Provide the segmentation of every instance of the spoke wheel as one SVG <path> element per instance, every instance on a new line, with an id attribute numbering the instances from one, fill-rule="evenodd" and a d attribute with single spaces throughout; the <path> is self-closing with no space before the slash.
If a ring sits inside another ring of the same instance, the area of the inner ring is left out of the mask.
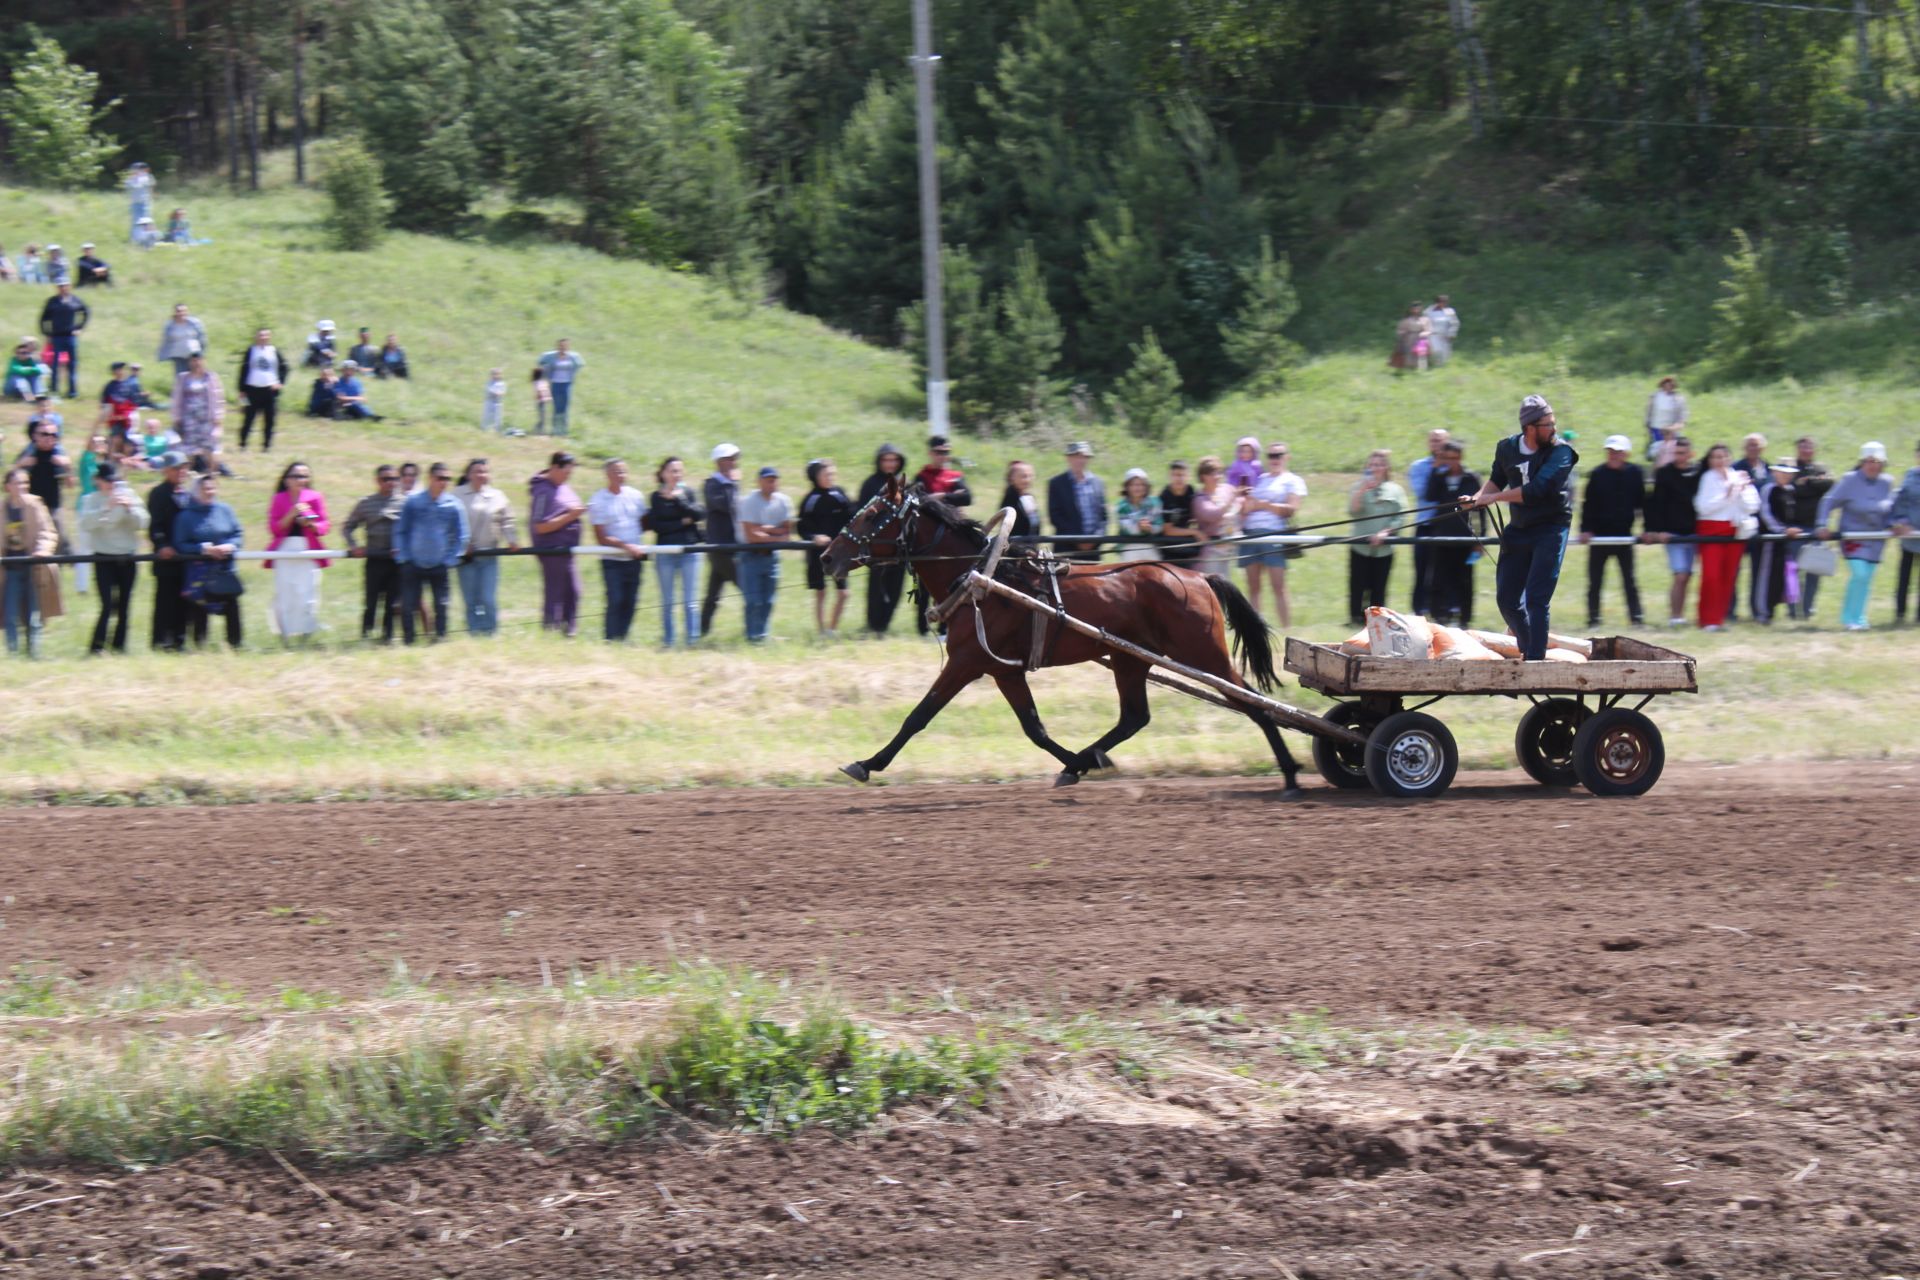
<path id="1" fill-rule="evenodd" d="M 1366 769 L 1366 749 L 1315 736 L 1311 745 L 1313 760 L 1317 770 L 1333 787 L 1340 789 L 1364 789 L 1371 785 Z M 1369 734 L 1379 718 L 1353 702 L 1335 706 L 1326 713 L 1326 719 L 1343 727 L 1351 728 L 1364 735 Z"/>
<path id="2" fill-rule="evenodd" d="M 1388 716 L 1371 732 L 1366 753 L 1366 771 L 1370 782 L 1381 794 L 1403 798 L 1428 798 L 1442 794 L 1450 785 L 1458 768 L 1458 750 L 1452 735 L 1440 721 L 1426 713 L 1409 711 Z"/>
<path id="3" fill-rule="evenodd" d="M 1544 785 L 1570 788 L 1580 784 L 1573 765 L 1574 743 L 1579 730 L 1595 712 L 1573 699 L 1557 698 L 1543 701 L 1531 707 L 1522 718 L 1516 731 L 1515 748 L 1520 765 L 1533 778 Z"/>
<path id="4" fill-rule="evenodd" d="M 1596 796 L 1621 797 L 1642 795 L 1654 785 L 1664 768 L 1664 743 L 1658 730 L 1647 716 L 1627 708 L 1615 707 L 1596 713 L 1581 728 L 1575 738 L 1573 764 L 1580 783 Z"/>

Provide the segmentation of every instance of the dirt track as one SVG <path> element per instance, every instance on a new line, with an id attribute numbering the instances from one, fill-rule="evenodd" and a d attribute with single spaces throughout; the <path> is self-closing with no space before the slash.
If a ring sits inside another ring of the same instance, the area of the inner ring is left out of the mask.
<path id="1" fill-rule="evenodd" d="M 1283 804 L 1268 780 L 747 792 L 484 804 L 9 812 L 0 865 L 0 964 L 47 962 L 85 982 L 178 957 L 259 993 L 279 984 L 371 992 L 398 958 L 440 981 L 537 981 L 543 959 L 553 968 L 698 956 L 824 977 L 858 1003 L 954 988 L 976 1007 L 1116 1010 L 1174 1000 L 1274 1017 L 1313 1007 L 1354 1025 L 1451 1019 L 1751 1045 L 1739 1061 L 1669 1080 L 1601 1082 L 1570 1095 L 1542 1088 L 1505 1057 L 1320 1098 L 1253 1120 L 1194 1110 L 1190 1127 L 1094 1123 L 946 1126 L 860 1141 L 538 1156 L 496 1149 L 322 1180 L 334 1204 L 282 1174 L 210 1158 L 92 1188 L 62 1170 L 71 1202 L 0 1222 L 0 1274 L 430 1276 L 629 1275 L 676 1269 L 711 1275 L 1117 1276 L 1580 1275 L 1910 1275 L 1920 1268 L 1920 1065 L 1905 1021 L 1920 1005 L 1920 769 L 1870 764 L 1756 771 L 1675 769 L 1652 796 L 1630 803 L 1551 795 L 1512 779 L 1468 778 L 1443 802 L 1404 806 L 1323 791 Z"/>

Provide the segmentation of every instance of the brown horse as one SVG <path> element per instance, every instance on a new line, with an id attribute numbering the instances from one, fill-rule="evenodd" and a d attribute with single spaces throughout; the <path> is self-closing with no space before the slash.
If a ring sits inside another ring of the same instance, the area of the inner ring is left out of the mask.
<path id="1" fill-rule="evenodd" d="M 1114 728 L 1080 752 L 1069 751 L 1046 734 L 1027 683 L 1024 659 L 1030 653 L 1034 612 L 990 594 L 977 602 L 959 603 L 950 618 L 946 661 L 933 685 L 880 753 L 841 770 L 862 783 L 888 767 L 907 741 L 932 721 L 953 697 L 983 675 L 993 678 L 1030 740 L 1062 763 L 1055 785 L 1070 785 L 1095 768 L 1110 764 L 1105 753 L 1149 724 L 1148 664 L 1056 624 L 1039 665 L 1054 667 L 1093 661 L 1110 661 L 1120 701 L 1120 717 Z M 1246 688 L 1248 675 L 1263 692 L 1276 684 L 1269 627 L 1236 587 L 1223 578 L 1160 562 L 1133 562 L 1116 565 L 1075 564 L 1058 581 L 1064 612 L 1128 641 Z M 854 566 L 906 562 L 934 603 L 946 602 L 987 548 L 985 531 L 937 498 L 895 484 L 868 501 L 824 553 L 825 572 L 838 577 Z M 1044 600 L 1051 597 L 1036 556 L 1008 556 L 995 576 Z M 1254 707 L 1239 708 L 1263 729 L 1290 794 L 1297 791 L 1297 767 L 1272 718 Z M 1240 658 L 1239 672 L 1229 650 L 1229 633 Z"/>

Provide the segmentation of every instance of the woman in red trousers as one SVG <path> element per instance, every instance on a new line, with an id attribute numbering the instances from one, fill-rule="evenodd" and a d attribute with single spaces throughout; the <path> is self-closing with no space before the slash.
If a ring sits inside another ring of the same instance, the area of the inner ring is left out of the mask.
<path id="1" fill-rule="evenodd" d="M 1758 510 L 1758 496 L 1747 475 L 1730 467 L 1730 449 L 1722 443 L 1710 447 L 1695 499 L 1697 517 L 1696 534 L 1701 537 L 1735 537 Z M 1737 575 L 1745 544 L 1738 541 L 1701 543 L 1699 550 L 1701 563 L 1698 614 L 1700 627 L 1708 631 L 1721 631 L 1732 607 Z"/>

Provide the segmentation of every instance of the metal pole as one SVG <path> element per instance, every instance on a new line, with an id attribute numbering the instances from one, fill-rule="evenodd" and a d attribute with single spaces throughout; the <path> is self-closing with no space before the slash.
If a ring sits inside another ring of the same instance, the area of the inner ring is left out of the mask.
<path id="1" fill-rule="evenodd" d="M 914 0 L 912 12 L 915 52 L 911 60 L 915 69 L 923 266 L 924 321 L 927 350 L 927 408 L 930 434 L 946 436 L 949 432 L 940 223 L 933 80 L 938 58 L 932 51 L 930 0 Z"/>

